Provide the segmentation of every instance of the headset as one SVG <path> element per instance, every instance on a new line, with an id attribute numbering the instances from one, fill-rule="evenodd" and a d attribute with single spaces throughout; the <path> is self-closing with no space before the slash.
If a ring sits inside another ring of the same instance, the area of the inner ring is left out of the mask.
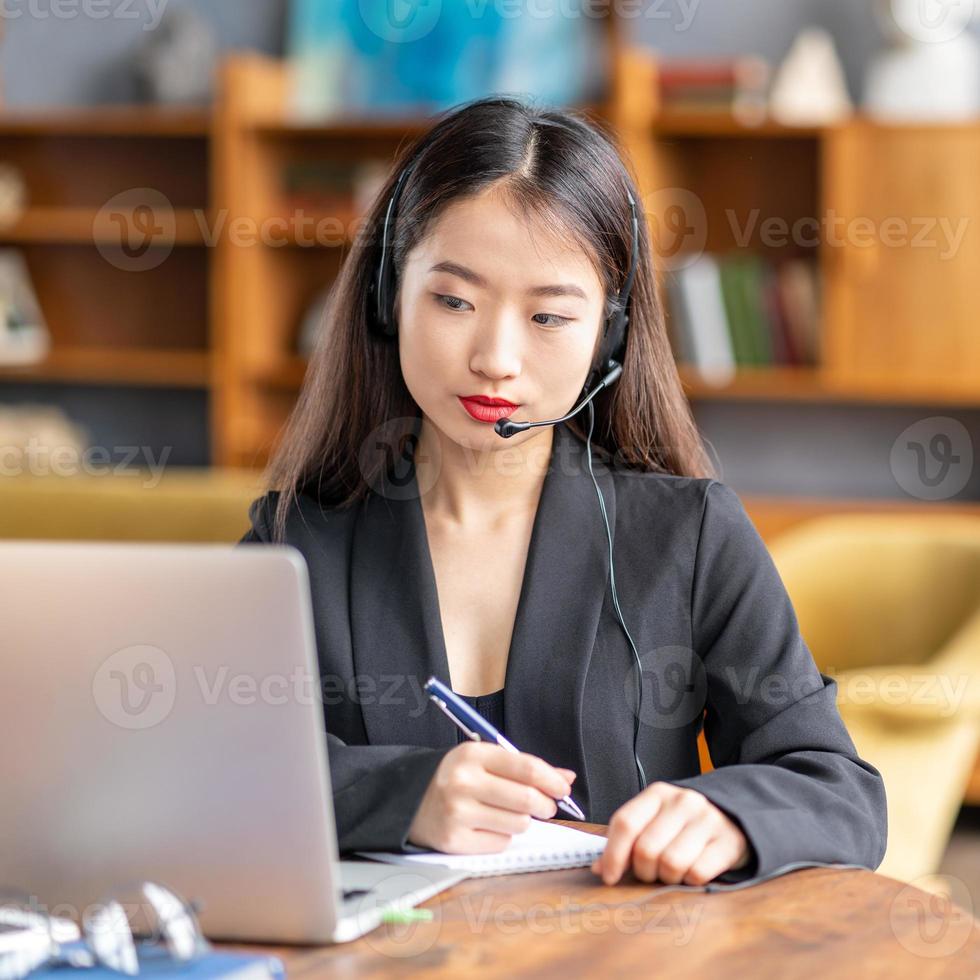
<path id="1" fill-rule="evenodd" d="M 623 285 L 617 295 L 617 310 L 605 320 L 599 354 L 582 389 L 584 396 L 567 414 L 559 418 L 532 422 L 501 419 L 495 423 L 495 431 L 504 439 L 533 427 L 558 424 L 574 416 L 586 406 L 590 410 L 586 447 L 588 469 L 596 491 L 607 537 L 611 593 L 618 620 L 627 638 L 635 664 L 637 689 L 634 717 L 633 756 L 641 791 L 648 783 L 637 749 L 641 712 L 642 686 L 642 666 L 635 644 L 623 618 L 615 581 L 613 557 L 613 541 L 604 499 L 593 469 L 591 442 L 594 423 L 593 399 L 598 393 L 614 384 L 622 374 L 630 315 L 630 300 L 638 262 L 639 242 L 639 223 L 634 198 L 627 187 L 627 195 L 631 211 L 632 234 L 630 267 Z M 375 276 L 369 287 L 369 325 L 374 335 L 391 342 L 398 336 L 394 313 L 395 275 L 390 241 L 399 200 L 406 181 L 417 161 L 417 157 L 401 170 L 386 209 L 381 238 L 381 253 Z"/>

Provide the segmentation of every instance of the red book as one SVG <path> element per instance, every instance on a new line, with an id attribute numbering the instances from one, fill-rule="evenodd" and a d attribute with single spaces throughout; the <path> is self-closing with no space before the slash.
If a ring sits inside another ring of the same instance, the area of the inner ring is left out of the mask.
<path id="1" fill-rule="evenodd" d="M 686 62 L 662 64 L 659 68 L 658 75 L 661 87 L 665 89 L 669 88 L 695 86 L 734 86 L 736 79 L 735 63 L 731 61 L 723 62 Z"/>
<path id="2" fill-rule="evenodd" d="M 735 59 L 706 60 L 681 60 L 661 63 L 658 67 L 658 83 L 661 91 L 667 92 L 676 89 L 692 89 L 700 87 L 716 88 L 724 86 L 739 90 L 762 91 L 768 86 L 771 70 L 769 64 L 763 59 L 753 56 L 743 56 Z"/>

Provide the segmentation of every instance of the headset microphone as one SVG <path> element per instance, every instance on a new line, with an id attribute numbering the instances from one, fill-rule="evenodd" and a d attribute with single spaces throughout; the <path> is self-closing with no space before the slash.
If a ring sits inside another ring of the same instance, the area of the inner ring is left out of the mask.
<path id="1" fill-rule="evenodd" d="M 558 424 L 574 416 L 586 406 L 598 392 L 612 385 L 618 378 L 622 372 L 622 366 L 617 363 L 613 367 L 588 395 L 566 415 L 556 419 L 533 422 L 515 422 L 505 418 L 497 421 L 494 427 L 496 432 L 504 438 L 508 438 L 532 427 Z"/>

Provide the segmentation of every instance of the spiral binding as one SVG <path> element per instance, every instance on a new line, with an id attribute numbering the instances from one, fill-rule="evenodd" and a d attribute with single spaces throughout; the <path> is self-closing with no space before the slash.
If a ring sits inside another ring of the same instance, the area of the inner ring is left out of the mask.
<path id="1" fill-rule="evenodd" d="M 601 849 L 591 850 L 561 851 L 549 855 L 549 863 L 541 864 L 539 855 L 532 854 L 514 854 L 506 857 L 501 854 L 494 854 L 474 857 L 472 867 L 479 870 L 470 872 L 473 877 L 482 877 L 510 873 L 525 873 L 533 871 L 546 871 L 588 866 L 601 853 Z"/>

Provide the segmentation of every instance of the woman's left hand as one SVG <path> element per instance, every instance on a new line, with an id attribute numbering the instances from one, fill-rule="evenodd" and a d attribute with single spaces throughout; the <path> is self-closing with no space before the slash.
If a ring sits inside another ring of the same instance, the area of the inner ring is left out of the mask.
<path id="1" fill-rule="evenodd" d="M 615 811 L 608 825 L 608 841 L 604 852 L 591 866 L 607 885 L 616 884 L 631 864 L 635 877 L 650 883 L 658 879 L 666 883 L 704 884 L 725 871 L 743 867 L 750 859 L 750 844 L 739 826 L 702 794 L 692 789 L 656 781 Z"/>

